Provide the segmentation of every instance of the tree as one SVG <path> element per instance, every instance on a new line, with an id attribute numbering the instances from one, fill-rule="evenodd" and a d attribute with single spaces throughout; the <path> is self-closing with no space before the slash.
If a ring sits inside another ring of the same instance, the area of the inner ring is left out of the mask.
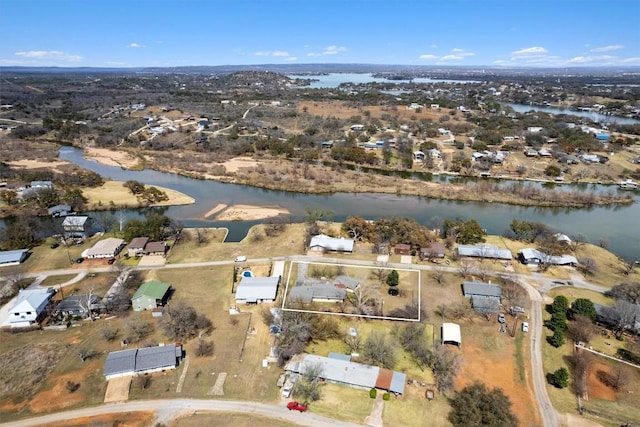
<path id="1" fill-rule="evenodd" d="M 390 271 L 386 279 L 386 284 L 389 286 L 393 287 L 398 286 L 399 282 L 399 274 L 395 269 Z"/>
<path id="2" fill-rule="evenodd" d="M 351 236 L 356 241 L 364 240 L 368 241 L 372 239 L 374 234 L 373 232 L 375 228 L 374 224 L 368 221 L 363 218 L 358 216 L 359 217 L 347 217 L 345 221 L 342 226 L 342 230 Z"/>
<path id="3" fill-rule="evenodd" d="M 617 299 L 621 299 L 635 304 L 640 304 L 640 282 L 624 282 L 615 286 L 609 290 L 605 294 L 609 296 L 613 297 Z"/>
<path id="4" fill-rule="evenodd" d="M 372 365 L 379 366 L 389 369 L 393 369 L 396 361 L 394 346 L 383 333 L 374 331 L 368 335 L 362 347 L 361 356 L 364 362 Z"/>
<path id="5" fill-rule="evenodd" d="M 583 316 L 595 322 L 597 313 L 594 304 L 590 299 L 584 298 L 577 298 L 571 305 L 569 312 L 570 316 L 572 319 L 576 316 Z"/>
<path id="6" fill-rule="evenodd" d="M 205 340 L 201 338 L 199 338 L 196 346 L 196 350 L 195 352 L 198 357 L 210 356 L 212 355 L 214 350 L 214 346 L 213 342 Z"/>
<path id="7" fill-rule="evenodd" d="M 560 176 L 562 172 L 561 171 L 559 167 L 555 165 L 549 165 L 545 170 L 545 175 L 552 177 L 556 177 Z"/>
<path id="8" fill-rule="evenodd" d="M 129 340 L 133 342 L 137 342 L 141 340 L 147 336 L 152 332 L 154 328 L 153 324 L 147 322 L 132 320 L 128 324 L 129 336 Z"/>
<path id="9" fill-rule="evenodd" d="M 598 272 L 598 266 L 596 261 L 592 258 L 583 258 L 579 260 L 578 268 L 586 275 L 593 275 Z"/>
<path id="10" fill-rule="evenodd" d="M 581 342 L 588 343 L 596 332 L 595 328 L 592 322 L 591 318 L 587 317 L 583 315 L 575 315 L 572 320 L 567 326 L 567 334 L 573 341 L 577 342 Z"/>
<path id="11" fill-rule="evenodd" d="M 359 285 L 354 291 L 347 294 L 348 299 L 354 307 L 357 314 L 371 315 L 375 314 L 375 304 L 372 304 L 371 287 L 363 285 Z"/>
<path id="12" fill-rule="evenodd" d="M 72 206 L 75 211 L 83 210 L 88 200 L 83 194 L 81 189 L 76 188 L 72 188 L 65 190 L 62 196 L 62 200 Z"/>
<path id="13" fill-rule="evenodd" d="M 460 364 L 460 356 L 446 347 L 437 343 L 434 352 L 433 352 L 429 361 L 429 365 L 433 372 L 436 380 L 436 386 L 441 393 L 449 390 L 453 387 L 455 378 L 459 370 Z"/>
<path id="14" fill-rule="evenodd" d="M 451 401 L 451 405 L 452 409 L 448 416 L 448 420 L 456 427 L 473 427 L 477 426 L 490 427 L 509 427 L 518 425 L 518 421 L 511 409 L 511 403 L 509 399 L 502 390 L 497 388 L 490 390 L 482 383 L 476 382 L 456 393 L 455 397 Z"/>
<path id="15" fill-rule="evenodd" d="M 142 183 L 134 180 L 128 180 L 122 185 L 127 188 L 131 191 L 131 193 L 135 195 L 142 194 L 146 186 Z"/>
<path id="16" fill-rule="evenodd" d="M 549 383 L 557 388 L 566 388 L 569 384 L 569 373 L 567 369 L 563 367 L 559 369 L 552 373 L 548 373 L 546 377 Z"/>
<path id="17" fill-rule="evenodd" d="M 625 330 L 632 329 L 637 319 L 637 304 L 633 304 L 627 301 L 618 299 L 620 300 L 616 300 L 615 309 L 614 331 L 617 338 L 621 338 Z"/>
<path id="18" fill-rule="evenodd" d="M 563 295 L 559 295 L 554 298 L 554 300 L 549 309 L 549 312 L 552 314 L 561 312 L 566 314 L 567 311 L 569 307 L 568 299 L 564 296 Z"/>
<path id="19" fill-rule="evenodd" d="M 89 359 L 97 354 L 96 350 L 85 348 L 80 348 L 78 351 L 78 355 L 80 358 L 82 362 L 83 362 Z"/>
<path id="20" fill-rule="evenodd" d="M 555 330 L 553 335 L 547 337 L 547 342 L 554 347 L 558 348 L 559 347 L 563 345 L 564 345 L 565 341 L 563 333 L 559 330 Z"/>
<path id="21" fill-rule="evenodd" d="M 312 401 L 318 401 L 321 397 L 321 390 L 320 388 L 322 384 L 321 379 L 323 372 L 323 368 L 321 363 L 306 364 L 304 370 L 302 373 L 302 377 L 296 385 L 296 396 L 300 397 L 305 403 Z"/>
<path id="22" fill-rule="evenodd" d="M 450 232 L 453 232 L 459 244 L 473 244 L 485 242 L 486 233 L 480 226 L 476 219 L 466 220 L 466 221 L 459 218 L 455 220 L 445 219 L 442 232 L 445 238 Z"/>
<path id="23" fill-rule="evenodd" d="M 197 244 L 200 245 L 204 243 L 208 243 L 209 237 L 208 229 L 202 228 L 196 228 L 194 229 L 195 235 L 195 239 Z"/>
<path id="24" fill-rule="evenodd" d="M 37 242 L 35 231 L 35 226 L 31 224 L 31 222 L 23 218 L 21 218 L 14 222 L 9 222 L 3 230 L 0 230 L 0 239 L 3 249 L 7 250 L 29 248 L 34 246 Z"/>
<path id="25" fill-rule="evenodd" d="M 206 332 L 211 329 L 212 325 L 211 321 L 203 314 L 198 314 L 194 308 L 182 302 L 177 303 L 166 307 L 160 323 L 163 330 L 169 338 L 181 340 Z"/>
<path id="26" fill-rule="evenodd" d="M 110 327 L 106 326 L 108 327 L 103 328 L 101 332 L 104 339 L 109 342 L 114 340 L 117 337 L 119 330 L 115 328 Z"/>

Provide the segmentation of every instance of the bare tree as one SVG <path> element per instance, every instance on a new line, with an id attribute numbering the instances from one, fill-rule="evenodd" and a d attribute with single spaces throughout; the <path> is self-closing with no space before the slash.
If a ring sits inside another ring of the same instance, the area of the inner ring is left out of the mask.
<path id="1" fill-rule="evenodd" d="M 453 387 L 455 377 L 459 371 L 460 365 L 460 361 L 459 356 L 447 348 L 437 343 L 430 362 L 430 365 L 435 377 L 438 390 L 442 392 L 449 390 Z"/>
<path id="2" fill-rule="evenodd" d="M 377 263 L 378 267 L 377 267 L 373 269 L 372 270 L 370 274 L 373 279 L 377 280 L 380 284 L 384 284 L 385 283 L 390 270 L 389 269 L 385 267 L 386 263 Z"/>
<path id="3" fill-rule="evenodd" d="M 352 335 L 348 334 L 345 338 L 345 342 L 348 346 L 351 353 L 357 353 L 361 346 L 362 342 L 360 335 Z"/>
<path id="4" fill-rule="evenodd" d="M 135 320 L 128 322 L 129 340 L 133 342 L 137 342 L 141 340 L 150 334 L 154 328 L 152 323 Z"/>
<path id="5" fill-rule="evenodd" d="M 445 280 L 445 271 L 443 267 L 439 266 L 437 266 L 432 270 L 431 275 L 431 276 L 436 282 L 437 283 L 441 285 L 444 284 Z"/>
<path id="6" fill-rule="evenodd" d="M 591 358 L 591 353 L 587 351 L 578 349 L 571 358 L 571 365 L 574 381 L 573 387 L 576 394 L 582 397 L 584 397 L 587 391 L 587 373 Z"/>
<path id="7" fill-rule="evenodd" d="M 588 317 L 580 315 L 576 315 L 572 321 L 568 323 L 567 328 L 568 335 L 576 342 L 581 342 L 588 343 L 594 335 L 596 331 L 595 327 L 592 322 Z"/>
<path id="8" fill-rule="evenodd" d="M 372 300 L 372 290 L 370 286 L 359 285 L 354 291 L 347 294 L 348 301 L 353 305 L 355 310 L 357 314 L 371 315 L 375 314 L 375 304 L 371 304 Z"/>
<path id="9" fill-rule="evenodd" d="M 475 273 L 477 266 L 477 265 L 474 261 L 466 259 L 463 259 L 460 264 L 459 270 L 458 270 L 460 275 L 464 278 Z"/>
<path id="10" fill-rule="evenodd" d="M 584 258 L 579 260 L 579 264 L 578 265 L 580 270 L 586 275 L 594 275 L 598 270 L 598 266 L 596 261 L 592 258 Z"/>
<path id="11" fill-rule="evenodd" d="M 196 228 L 194 229 L 195 235 L 195 240 L 198 245 L 200 245 L 208 242 L 209 238 L 209 231 L 208 229 L 200 228 Z"/>
<path id="12" fill-rule="evenodd" d="M 436 314 L 442 318 L 442 319 L 447 318 L 448 312 L 447 306 L 443 304 L 439 304 L 441 305 L 438 305 L 435 311 Z"/>
<path id="13" fill-rule="evenodd" d="M 90 286 L 87 293 L 83 295 L 79 298 L 78 303 L 82 312 L 82 317 L 85 318 L 91 316 L 93 304 L 96 302 L 97 297 L 94 293 L 94 287 Z"/>
<path id="14" fill-rule="evenodd" d="M 635 323 L 637 320 L 637 305 L 621 299 L 616 300 L 615 311 L 617 315 L 615 320 L 614 331 L 617 338 L 621 338 L 624 332 L 625 331 L 633 328 Z"/>
<path id="15" fill-rule="evenodd" d="M 396 359 L 394 346 L 387 337 L 388 336 L 376 331 L 372 331 L 367 337 L 362 347 L 361 356 L 364 361 L 373 365 L 380 366 L 391 370 L 395 365 Z"/>
<path id="16" fill-rule="evenodd" d="M 516 306 L 523 307 L 527 300 L 526 293 L 524 289 L 515 282 L 508 280 L 502 285 L 502 296 L 508 300 L 511 306 Z"/>
<path id="17" fill-rule="evenodd" d="M 212 355 L 214 350 L 214 345 L 212 341 L 208 341 L 203 339 L 200 337 L 198 340 L 196 347 L 196 356 L 200 357 Z"/>

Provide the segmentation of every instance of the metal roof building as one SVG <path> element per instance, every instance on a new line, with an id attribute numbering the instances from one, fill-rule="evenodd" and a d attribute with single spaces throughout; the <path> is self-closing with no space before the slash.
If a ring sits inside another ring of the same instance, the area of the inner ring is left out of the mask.
<path id="1" fill-rule="evenodd" d="M 377 388 L 383 389 L 398 394 L 403 394 L 407 376 L 403 373 L 380 368 L 375 366 L 367 365 L 334 357 L 325 357 L 314 355 L 305 355 L 303 360 L 298 366 L 292 365 L 297 373 L 304 374 L 307 367 L 319 365 L 322 369 L 320 377 L 330 382 L 347 385 L 353 387 L 366 389 Z"/>
<path id="2" fill-rule="evenodd" d="M 501 287 L 493 284 L 484 283 L 480 282 L 464 282 L 462 286 L 463 288 L 463 292 L 465 297 L 470 298 L 474 296 L 489 297 L 500 299 L 502 292 Z"/>
<path id="3" fill-rule="evenodd" d="M 182 356 L 182 346 L 174 344 L 170 344 L 163 346 L 142 348 L 138 349 L 131 349 L 113 352 L 109 353 L 105 362 L 104 369 L 104 374 L 107 380 L 118 377 L 161 371 L 168 369 L 173 369 L 178 365 L 178 361 Z"/>
<path id="4" fill-rule="evenodd" d="M 24 261 L 28 255 L 29 249 L 20 249 L 18 250 L 4 251 L 0 251 L 0 267 L 4 266 L 8 266 L 17 265 Z"/>
<path id="5" fill-rule="evenodd" d="M 461 334 L 460 325 L 453 323 L 442 323 L 442 344 L 450 343 L 455 344 L 459 346 L 461 345 Z"/>
<path id="6" fill-rule="evenodd" d="M 506 249 L 499 249 L 496 245 L 484 244 L 478 244 L 476 245 L 458 245 L 456 250 L 460 256 L 471 257 L 486 258 L 501 259 L 508 260 L 512 259 L 512 255 L 510 251 Z"/>
<path id="7" fill-rule="evenodd" d="M 334 238 L 321 234 L 312 237 L 309 246 L 310 250 L 326 251 L 343 252 L 352 252 L 354 245 L 354 239 Z"/>
<path id="8" fill-rule="evenodd" d="M 280 277 L 249 277 L 243 276 L 237 288 L 235 299 L 236 302 L 252 303 L 266 302 L 270 302 L 275 300 L 280 279 Z"/>
<path id="9" fill-rule="evenodd" d="M 94 246 L 82 252 L 82 256 L 86 258 L 108 258 L 115 257 L 120 251 L 125 244 L 124 240 L 116 238 L 109 238 L 98 241 L 94 245 Z"/>
<path id="10" fill-rule="evenodd" d="M 536 264 L 547 263 L 557 265 L 578 265 L 578 260 L 574 256 L 568 255 L 548 255 L 534 248 L 523 248 L 518 254 L 518 259 L 524 264 Z"/>

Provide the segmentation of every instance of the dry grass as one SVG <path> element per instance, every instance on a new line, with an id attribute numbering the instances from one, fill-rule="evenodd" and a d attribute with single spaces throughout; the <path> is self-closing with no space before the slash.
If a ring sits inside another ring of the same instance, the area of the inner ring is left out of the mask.
<path id="1" fill-rule="evenodd" d="M 437 393 L 435 399 L 431 401 L 427 401 L 424 394 L 427 388 L 416 385 L 406 386 L 405 395 L 401 398 L 397 399 L 393 397 L 388 401 L 384 402 L 383 420 L 384 425 L 414 427 L 444 427 L 451 426 L 447 418 L 450 408 L 447 398 Z"/>
<path id="2" fill-rule="evenodd" d="M 322 398 L 318 401 L 312 403 L 309 408 L 313 412 L 325 416 L 341 420 L 354 422 L 359 424 L 363 424 L 366 418 L 370 413 L 375 399 L 370 399 L 368 390 L 357 389 L 339 385 L 326 383 L 321 386 Z"/>

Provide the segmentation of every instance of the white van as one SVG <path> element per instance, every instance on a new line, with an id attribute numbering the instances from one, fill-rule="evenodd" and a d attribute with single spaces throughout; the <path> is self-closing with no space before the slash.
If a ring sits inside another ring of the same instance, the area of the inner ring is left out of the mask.
<path id="1" fill-rule="evenodd" d="M 247 261 L 247 257 L 245 256 L 237 256 L 234 261 L 237 262 L 245 262 Z"/>
<path id="2" fill-rule="evenodd" d="M 528 332 L 529 328 L 529 326 L 528 322 L 523 322 L 522 325 L 522 331 L 524 332 Z"/>

